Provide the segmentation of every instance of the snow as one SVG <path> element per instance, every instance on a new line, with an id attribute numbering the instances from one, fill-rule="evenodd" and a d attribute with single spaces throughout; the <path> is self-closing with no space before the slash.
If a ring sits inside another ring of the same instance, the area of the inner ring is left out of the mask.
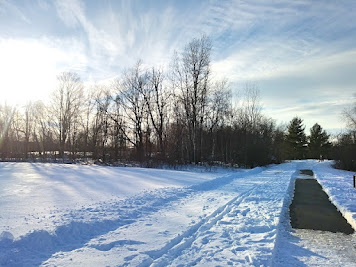
<path id="1" fill-rule="evenodd" d="M 205 173 L 183 172 L 137 168 L 118 168 L 95 166 L 56 164 L 18 163 L 0 163 L 0 203 L 1 211 L 0 218 L 1 222 L 0 231 L 10 231 L 16 238 L 27 233 L 32 230 L 40 230 L 53 231 L 57 225 L 67 222 L 73 216 L 86 218 L 91 217 L 94 210 L 103 207 L 102 212 L 106 213 L 106 205 L 146 191 L 161 189 L 166 187 L 178 188 L 208 181 L 213 178 L 222 176 L 222 173 Z"/>
<path id="2" fill-rule="evenodd" d="M 292 177 L 281 213 L 280 222 L 278 228 L 278 232 L 273 255 L 272 266 L 355 266 L 356 258 L 356 237 L 355 233 L 351 235 L 319 231 L 296 229 L 292 229 L 289 222 L 288 208 L 292 198 L 295 178 L 311 178 L 301 175 L 296 172 Z M 349 223 L 355 230 L 355 221 L 356 215 L 355 211 L 356 203 L 356 189 L 353 188 L 352 182 L 353 173 L 332 168 L 332 161 L 326 161 L 322 162 L 314 161 L 299 161 L 297 169 L 313 169 L 314 176 L 328 194 L 329 198 L 343 214 Z"/>
<path id="3" fill-rule="evenodd" d="M 295 230 L 290 227 L 288 209 L 293 193 L 294 180 L 298 177 L 298 169 L 313 169 L 315 176 L 354 228 L 356 224 L 356 191 L 352 187 L 352 173 L 333 169 L 330 162 L 304 161 L 293 162 L 249 170 L 215 169 L 211 172 L 197 169 L 182 171 L 121 167 L 110 167 L 56 164 L 24 163 L 0 163 L 0 266 L 190 266 L 194 265 L 221 266 L 283 266 L 336 265 L 351 266 L 355 261 L 356 235 L 349 235 L 307 230 Z"/>

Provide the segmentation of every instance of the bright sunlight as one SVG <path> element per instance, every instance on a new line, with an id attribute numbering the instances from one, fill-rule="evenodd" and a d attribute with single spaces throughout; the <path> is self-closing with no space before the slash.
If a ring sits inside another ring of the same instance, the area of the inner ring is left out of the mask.
<path id="1" fill-rule="evenodd" d="M 40 42 L 31 40 L 0 40 L 0 72 L 2 76 L 0 80 L 0 87 L 1 95 L 0 102 L 12 105 L 24 105 L 26 102 L 40 100 L 46 101 L 50 93 L 56 85 L 56 77 L 58 73 L 57 69 L 59 60 L 64 57 L 63 52 Z"/>

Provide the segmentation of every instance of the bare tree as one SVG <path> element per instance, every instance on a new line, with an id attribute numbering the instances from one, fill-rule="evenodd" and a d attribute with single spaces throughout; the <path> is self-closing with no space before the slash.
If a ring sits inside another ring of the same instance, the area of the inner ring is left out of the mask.
<path id="1" fill-rule="evenodd" d="M 126 140 L 125 136 L 127 132 L 125 119 L 124 114 L 123 107 L 121 104 L 120 98 L 118 95 L 112 100 L 114 100 L 109 114 L 112 121 L 112 125 L 113 127 L 111 131 L 111 135 L 113 146 L 113 157 L 115 161 L 116 161 L 124 156 L 124 152 L 126 152 Z"/>
<path id="2" fill-rule="evenodd" d="M 83 151 L 83 155 L 86 160 L 87 156 L 87 153 L 89 149 L 89 143 L 90 129 L 95 106 L 95 93 L 97 90 L 97 85 L 93 85 L 90 89 L 86 91 L 83 100 L 84 100 L 83 109 L 83 120 L 81 121 L 83 130 L 82 136 L 83 134 L 83 142 L 82 147 Z"/>
<path id="3" fill-rule="evenodd" d="M 159 151 L 162 160 L 165 156 L 165 147 L 164 140 L 165 128 L 168 121 L 168 109 L 171 99 L 172 94 L 168 91 L 167 87 L 164 87 L 164 76 L 162 70 L 153 68 L 149 74 L 148 79 L 149 79 L 147 88 L 142 88 L 142 94 L 144 98 L 147 108 L 148 116 L 156 134 L 158 141 Z M 149 125 L 149 123 L 146 124 Z"/>
<path id="4" fill-rule="evenodd" d="M 33 103 L 29 102 L 23 107 L 22 111 L 24 112 L 17 111 L 15 112 L 13 121 L 12 122 L 15 130 L 17 134 L 18 140 L 22 139 L 23 137 L 23 141 L 21 141 L 21 147 L 21 151 L 23 154 L 23 158 L 26 159 L 28 158 L 28 154 L 30 147 L 30 139 L 33 131 L 35 119 L 34 118 L 34 110 Z M 19 148 L 20 144 L 17 144 L 17 148 L 18 146 Z"/>
<path id="5" fill-rule="evenodd" d="M 356 102 L 355 100 L 354 104 L 343 110 L 343 116 L 345 119 L 349 128 L 356 131 Z M 356 94 L 354 96 L 356 99 Z"/>
<path id="6" fill-rule="evenodd" d="M 121 133 L 126 137 L 124 138 L 136 148 L 136 158 L 141 161 L 144 155 L 144 118 L 147 111 L 146 101 L 145 101 L 143 92 L 147 91 L 148 81 L 149 81 L 147 72 L 143 71 L 141 66 L 141 62 L 139 61 L 134 68 L 126 73 L 122 82 L 117 81 L 116 86 L 116 95 L 115 100 L 119 106 L 121 106 L 123 112 L 123 116 L 126 123 L 125 128 L 121 128 Z"/>
<path id="7" fill-rule="evenodd" d="M 52 114 L 54 121 L 53 121 L 56 131 L 58 137 L 59 145 L 59 149 L 60 157 L 64 158 L 64 152 L 66 148 L 66 143 L 69 136 L 71 132 L 74 134 L 75 129 L 78 122 L 78 117 L 80 113 L 83 99 L 83 86 L 81 81 L 79 77 L 76 73 L 70 72 L 64 72 L 58 76 L 58 86 L 57 90 L 53 93 L 52 100 Z"/>
<path id="8" fill-rule="evenodd" d="M 213 84 L 211 92 L 209 96 L 209 101 L 206 125 L 207 123 L 207 128 L 212 140 L 211 145 L 211 156 L 210 154 L 211 159 L 215 159 L 215 154 L 216 148 L 218 129 L 228 124 L 231 114 L 231 92 L 228 87 L 228 83 L 226 79 L 218 81 Z"/>
<path id="9" fill-rule="evenodd" d="M 262 110 L 262 106 L 260 102 L 260 97 L 259 90 L 256 84 L 246 83 L 245 86 L 241 105 L 238 109 L 238 119 L 240 126 L 244 129 L 248 131 L 253 131 L 257 126 L 260 122 L 263 116 L 261 110 Z"/>
<path id="10" fill-rule="evenodd" d="M 11 148 L 10 152 L 12 160 L 13 159 L 21 160 L 25 157 L 24 155 L 24 151 L 23 142 L 24 137 L 23 133 L 24 133 L 23 129 L 23 125 L 22 121 L 23 121 L 22 115 L 18 109 L 14 108 L 13 111 L 10 127 L 10 132 Z"/>
<path id="11" fill-rule="evenodd" d="M 192 40 L 191 42 L 187 44 L 180 58 L 178 56 L 175 60 L 174 67 L 174 85 L 179 91 L 178 97 L 184 111 L 186 124 L 188 129 L 191 150 L 191 159 L 194 163 L 198 161 L 199 144 L 201 149 L 202 137 L 202 128 L 206 115 L 205 111 L 206 111 L 210 70 L 210 60 L 211 44 L 210 39 L 203 35 L 201 38 Z"/>
<path id="12" fill-rule="evenodd" d="M 50 125 L 49 120 L 48 108 L 45 106 L 43 102 L 39 101 L 36 102 L 32 104 L 32 109 L 34 117 L 34 125 L 32 133 L 33 137 L 34 140 L 37 145 L 37 150 L 39 153 L 44 159 L 46 155 L 46 151 L 50 149 L 50 143 L 53 143 L 51 129 Z"/>
<path id="13" fill-rule="evenodd" d="M 108 105 L 109 107 L 111 97 L 107 89 L 103 86 L 95 85 L 95 93 L 93 89 L 92 100 L 92 120 L 88 124 L 90 123 L 89 129 L 88 129 L 90 137 L 88 135 L 89 143 L 90 143 L 89 147 L 93 154 L 93 159 L 100 159 L 105 160 L 106 151 L 105 151 L 108 138 Z"/>
<path id="14" fill-rule="evenodd" d="M 58 87 L 53 93 L 52 102 L 47 106 L 39 102 L 25 106 L 23 110 L 15 110 L 7 106 L 0 106 L 0 157 L 7 158 L 32 151 L 31 145 L 42 155 L 59 152 L 62 159 L 69 150 L 74 159 L 82 151 L 85 157 L 91 153 L 93 158 L 105 161 L 123 159 L 150 160 L 156 158 L 173 164 L 180 163 L 196 163 L 210 161 L 217 161 L 251 167 L 268 163 L 274 153 L 279 162 L 283 159 L 283 150 L 284 132 L 276 129 L 273 121 L 263 116 L 258 89 L 255 84 L 246 84 L 243 96 L 234 111 L 231 104 L 232 97 L 226 80 L 216 81 L 211 78 L 210 64 L 211 42 L 205 35 L 188 42 L 180 54 L 176 53 L 171 71 L 163 73 L 162 69 L 145 67 L 139 62 L 116 81 L 112 87 L 95 85 L 90 93 L 83 97 L 83 85 L 78 75 L 69 71 L 58 75 Z M 343 113 L 350 123 L 350 127 L 356 131 L 356 107 Z M 271 150 L 271 146 L 278 147 Z"/>
<path id="15" fill-rule="evenodd" d="M 33 131 L 34 125 L 34 111 L 33 104 L 34 103 L 30 102 L 26 104 L 24 114 L 25 112 L 25 127 L 24 131 L 25 139 L 25 149 L 24 154 L 25 152 L 25 157 L 27 160 L 29 149 L 30 137 Z"/>
<path id="16" fill-rule="evenodd" d="M 110 119 L 109 115 L 109 111 L 111 100 L 111 96 L 109 91 L 105 90 L 104 92 L 103 90 L 103 95 L 99 98 L 96 99 L 98 107 L 99 107 L 100 125 L 101 131 L 100 130 L 101 135 L 100 137 L 101 157 L 104 163 L 107 161 L 107 148 L 109 139 Z"/>
<path id="17" fill-rule="evenodd" d="M 343 134 L 339 135 L 337 144 L 334 149 L 334 158 L 336 162 L 336 166 L 343 169 L 356 171 L 356 94 L 354 94 L 354 103 L 348 107 L 344 109 L 342 114 L 347 123 L 348 131 Z"/>
<path id="18" fill-rule="evenodd" d="M 12 135 L 13 137 L 12 123 L 15 111 L 15 109 L 9 105 L 5 104 L 6 105 L 0 106 L 0 147 L 1 157 L 4 159 L 8 157 L 13 150 L 13 142 Z"/>

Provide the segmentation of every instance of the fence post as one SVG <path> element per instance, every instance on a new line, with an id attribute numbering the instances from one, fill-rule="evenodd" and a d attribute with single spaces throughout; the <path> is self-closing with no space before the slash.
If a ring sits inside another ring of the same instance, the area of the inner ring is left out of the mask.
<path id="1" fill-rule="evenodd" d="M 353 175 L 353 186 L 355 189 L 356 185 L 356 175 Z"/>

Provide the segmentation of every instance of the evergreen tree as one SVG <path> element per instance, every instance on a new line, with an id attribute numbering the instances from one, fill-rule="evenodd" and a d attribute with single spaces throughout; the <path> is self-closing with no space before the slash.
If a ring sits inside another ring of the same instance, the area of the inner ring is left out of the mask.
<path id="1" fill-rule="evenodd" d="M 286 138 L 286 155 L 288 159 L 301 159 L 305 158 L 307 150 L 307 138 L 304 131 L 306 129 L 303 125 L 303 120 L 297 117 L 296 117 L 291 120 L 291 121 L 288 127 Z"/>
<path id="2" fill-rule="evenodd" d="M 316 123 L 310 130 L 309 145 L 309 155 L 311 158 L 315 158 L 317 159 L 326 157 L 331 146 L 331 144 L 329 141 L 329 136 L 326 132 L 320 125 Z"/>

